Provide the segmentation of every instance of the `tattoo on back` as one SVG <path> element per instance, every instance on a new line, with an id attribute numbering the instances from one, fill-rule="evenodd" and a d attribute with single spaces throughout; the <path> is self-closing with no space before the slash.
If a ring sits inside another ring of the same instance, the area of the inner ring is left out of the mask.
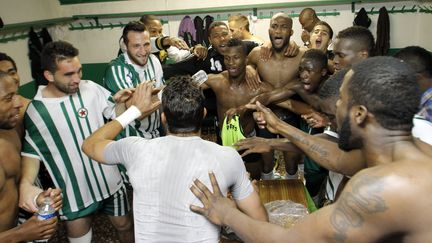
<path id="1" fill-rule="evenodd" d="M 384 189 L 385 183 L 379 177 L 373 176 L 363 176 L 352 182 L 352 191 L 346 192 L 340 197 L 334 210 L 330 217 L 331 224 L 336 232 L 334 236 L 334 239 L 339 242 L 344 242 L 347 238 L 347 231 L 351 228 L 361 228 L 364 222 L 364 215 L 378 213 L 386 211 L 388 208 L 381 194 L 383 187 Z"/>

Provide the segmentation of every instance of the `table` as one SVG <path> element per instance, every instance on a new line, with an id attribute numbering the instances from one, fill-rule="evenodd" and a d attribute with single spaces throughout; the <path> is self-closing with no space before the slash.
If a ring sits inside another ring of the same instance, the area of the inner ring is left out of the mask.
<path id="1" fill-rule="evenodd" d="M 259 193 L 262 203 L 264 204 L 271 201 L 280 200 L 290 200 L 297 203 L 303 204 L 307 209 L 307 203 L 305 190 L 304 185 L 301 180 L 262 180 L 258 181 Z"/>

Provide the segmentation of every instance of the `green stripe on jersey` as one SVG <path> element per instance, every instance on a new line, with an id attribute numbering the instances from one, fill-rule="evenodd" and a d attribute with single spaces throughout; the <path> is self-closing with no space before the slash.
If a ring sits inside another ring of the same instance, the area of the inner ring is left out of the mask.
<path id="1" fill-rule="evenodd" d="M 63 114 L 66 118 L 67 123 L 70 133 L 75 133 L 75 131 L 72 125 L 69 115 L 67 111 L 64 103 L 61 103 L 61 107 Z M 84 165 L 84 161 L 83 157 L 81 153 L 79 153 L 79 154 L 83 168 L 85 173 L 85 177 L 87 184 L 91 185 L 90 179 L 88 176 L 86 166 Z M 75 144 L 76 150 L 80 150 L 81 149 L 76 136 L 72 136 Z M 94 192 L 91 186 L 90 188 L 90 192 L 94 201 L 96 201 L 95 198 Z M 83 132 L 81 127 L 78 121 L 78 124 L 81 134 L 83 134 Z M 75 110 L 75 107 L 73 107 L 73 110 Z M 74 188 L 75 191 L 76 188 Z M 79 188 L 77 189 L 78 191 L 79 189 Z"/>
<path id="2" fill-rule="evenodd" d="M 48 128 L 48 130 L 58 149 L 62 158 L 62 162 L 63 162 L 67 170 L 72 184 L 79 185 L 73 168 L 72 163 L 68 155 L 68 152 L 62 140 L 59 132 L 54 122 L 45 106 L 42 102 L 38 102 L 33 105 L 39 114 Z M 78 207 L 84 206 L 83 200 L 78 190 L 74 190 L 75 197 Z M 57 175 L 54 176 L 57 178 Z"/>
<path id="3" fill-rule="evenodd" d="M 52 174 L 55 178 L 55 182 L 61 189 L 66 191 L 66 184 L 61 175 L 61 173 L 51 153 L 46 153 L 45 151 L 41 151 L 41 156 L 43 156 L 42 160 L 46 161 L 48 169 L 51 170 Z M 29 136 L 34 143 L 38 149 L 44 148 L 48 149 L 48 146 L 43 137 L 40 133 L 37 127 L 32 120 L 27 114 L 26 116 L 25 123 Z M 63 200 L 63 204 L 62 209 L 63 212 L 70 212 L 71 210 L 69 199 L 67 200 Z M 32 102 L 35 107 L 39 106 L 43 106 L 42 102 L 34 101 Z M 67 196 L 65 191 L 62 194 Z"/>
<path id="4" fill-rule="evenodd" d="M 104 172 L 100 163 L 97 163 L 98 169 L 99 167 L 99 172 L 102 176 L 103 181 L 105 185 L 105 189 L 108 193 L 110 191 L 109 188 Z M 88 119 L 88 117 L 87 115 L 85 119 L 86 121 L 87 128 L 90 134 L 93 132 L 91 129 L 90 123 Z M 80 91 L 78 91 L 78 97 L 81 107 L 84 107 L 84 103 L 82 99 L 82 97 Z M 94 162 L 93 164 L 90 158 L 89 159 L 89 163 L 91 163 L 92 173 L 93 171 L 94 178 L 97 178 L 97 176 L 94 169 Z M 98 189 L 100 193 L 100 197 L 103 198 L 103 195 L 99 184 L 97 180 L 96 182 L 98 187 Z M 79 119 L 78 115 L 76 112 L 75 115 L 78 122 Z M 74 104 L 72 101 L 70 102 L 73 104 Z"/>

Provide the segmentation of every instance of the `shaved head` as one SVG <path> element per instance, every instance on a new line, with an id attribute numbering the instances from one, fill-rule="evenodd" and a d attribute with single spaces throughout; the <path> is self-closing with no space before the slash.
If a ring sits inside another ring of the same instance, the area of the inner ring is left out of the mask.
<path id="1" fill-rule="evenodd" d="M 273 15 L 271 19 L 271 23 L 275 20 L 279 18 L 283 18 L 287 20 L 289 25 L 290 25 L 291 29 L 292 28 L 292 24 L 293 22 L 291 18 L 291 16 L 290 18 L 287 14 L 283 13 L 278 13 L 274 15 Z"/>
<path id="2" fill-rule="evenodd" d="M 310 8 L 306 8 L 302 10 L 299 16 L 299 21 L 302 26 L 302 28 L 308 31 L 310 33 L 315 25 L 319 20 L 314 9 Z"/>

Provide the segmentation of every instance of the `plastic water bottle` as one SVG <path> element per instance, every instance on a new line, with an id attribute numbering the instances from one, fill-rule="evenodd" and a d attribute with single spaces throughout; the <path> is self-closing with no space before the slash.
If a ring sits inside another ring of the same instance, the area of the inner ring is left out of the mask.
<path id="1" fill-rule="evenodd" d="M 193 81 L 199 86 L 205 82 L 207 81 L 208 77 L 205 71 L 201 70 L 199 71 L 192 76 Z"/>
<path id="2" fill-rule="evenodd" d="M 47 196 L 44 200 L 43 204 L 38 208 L 38 213 L 37 213 L 39 221 L 46 220 L 56 216 L 55 208 L 51 206 L 52 200 L 48 197 Z M 49 240 L 38 240 L 35 242 L 46 242 Z"/>

